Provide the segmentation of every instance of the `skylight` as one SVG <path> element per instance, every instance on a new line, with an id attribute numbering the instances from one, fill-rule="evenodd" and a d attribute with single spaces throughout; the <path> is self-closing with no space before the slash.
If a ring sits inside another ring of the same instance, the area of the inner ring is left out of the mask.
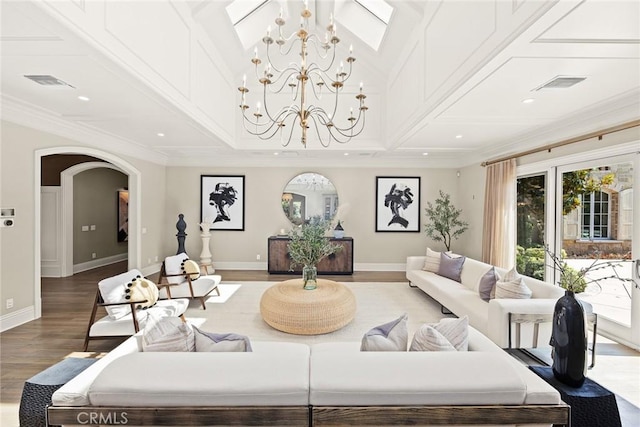
<path id="1" fill-rule="evenodd" d="M 383 0 L 336 0 L 335 11 L 336 20 L 340 22 L 347 29 L 376 51 L 379 49 L 385 34 L 393 12 L 393 7 Z"/>
<path id="2" fill-rule="evenodd" d="M 227 13 L 233 25 L 235 26 L 258 9 L 270 0 L 241 0 L 243 1 L 236 0 L 229 4 L 226 8 Z"/>
<path id="3" fill-rule="evenodd" d="M 393 8 L 383 0 L 354 0 L 354 2 L 361 6 L 380 20 L 387 26 L 393 12 Z"/>
<path id="4" fill-rule="evenodd" d="M 393 7 L 383 0 L 335 0 L 335 6 L 334 15 L 336 20 L 352 33 L 373 49 L 377 51 L 379 49 L 394 11 Z M 226 12 L 244 48 L 249 49 L 262 39 L 268 24 L 273 25 L 273 20 L 281 11 L 288 20 L 288 6 L 286 1 L 264 0 L 235 0 L 226 6 Z M 315 20 L 321 19 L 316 13 L 317 1 L 309 0 L 309 7 L 316 16 L 311 25 L 316 25 Z M 323 28 L 326 23 L 318 22 Z"/>

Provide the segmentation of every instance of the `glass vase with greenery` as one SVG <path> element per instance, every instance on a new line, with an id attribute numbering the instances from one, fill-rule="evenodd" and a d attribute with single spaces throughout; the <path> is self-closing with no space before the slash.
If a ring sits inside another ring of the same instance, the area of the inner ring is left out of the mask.
<path id="1" fill-rule="evenodd" d="M 428 222 L 425 226 L 425 231 L 429 237 L 435 241 L 440 241 L 444 243 L 447 251 L 451 251 L 451 243 L 452 239 L 456 239 L 468 229 L 468 223 L 460 220 L 462 209 L 456 209 L 451 202 L 450 195 L 440 190 L 439 193 L 440 197 L 435 200 L 435 205 L 428 201 L 425 210 Z"/>
<path id="2" fill-rule="evenodd" d="M 289 257 L 291 261 L 290 268 L 292 271 L 297 267 L 303 267 L 303 285 L 305 289 L 315 289 L 317 285 L 317 264 L 324 258 L 341 250 L 342 246 L 331 242 L 326 236 L 330 223 L 319 220 L 314 220 L 292 229 L 289 233 L 290 240 L 288 248 Z"/>

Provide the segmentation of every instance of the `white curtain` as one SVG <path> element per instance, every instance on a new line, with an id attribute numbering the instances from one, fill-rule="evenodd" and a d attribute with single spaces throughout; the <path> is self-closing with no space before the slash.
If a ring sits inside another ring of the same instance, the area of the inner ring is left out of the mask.
<path id="1" fill-rule="evenodd" d="M 487 166 L 486 177 L 483 232 L 483 240 L 482 257 L 484 262 L 507 269 L 513 268 L 515 262 L 516 222 L 516 159 L 510 159 Z"/>

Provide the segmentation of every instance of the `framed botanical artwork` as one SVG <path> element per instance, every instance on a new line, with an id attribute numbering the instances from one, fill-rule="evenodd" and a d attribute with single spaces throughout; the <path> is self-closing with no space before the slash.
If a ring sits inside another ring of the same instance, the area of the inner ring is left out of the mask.
<path id="1" fill-rule="evenodd" d="M 244 223 L 245 209 L 244 205 L 245 195 L 245 175 L 201 175 L 201 223 L 205 222 L 210 224 L 210 230 L 244 231 Z"/>
<path id="2" fill-rule="evenodd" d="M 129 192 L 126 190 L 117 190 L 117 242 L 124 242 L 128 241 L 128 212 Z"/>
<path id="3" fill-rule="evenodd" d="M 382 176 L 376 178 L 376 196 L 375 205 L 376 215 L 376 232 L 420 232 L 420 177 L 394 177 Z"/>

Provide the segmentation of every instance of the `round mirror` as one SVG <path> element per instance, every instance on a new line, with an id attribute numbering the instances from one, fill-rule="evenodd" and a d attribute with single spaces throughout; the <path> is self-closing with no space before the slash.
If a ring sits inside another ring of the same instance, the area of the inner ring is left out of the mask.
<path id="1" fill-rule="evenodd" d="M 338 195 L 334 185 L 325 176 L 315 173 L 303 173 L 293 178 L 285 187 L 282 196 L 281 202 L 283 210 L 288 219 L 295 225 L 299 225 L 310 222 L 313 219 L 318 219 L 330 221 L 334 216 L 338 207 Z"/>

